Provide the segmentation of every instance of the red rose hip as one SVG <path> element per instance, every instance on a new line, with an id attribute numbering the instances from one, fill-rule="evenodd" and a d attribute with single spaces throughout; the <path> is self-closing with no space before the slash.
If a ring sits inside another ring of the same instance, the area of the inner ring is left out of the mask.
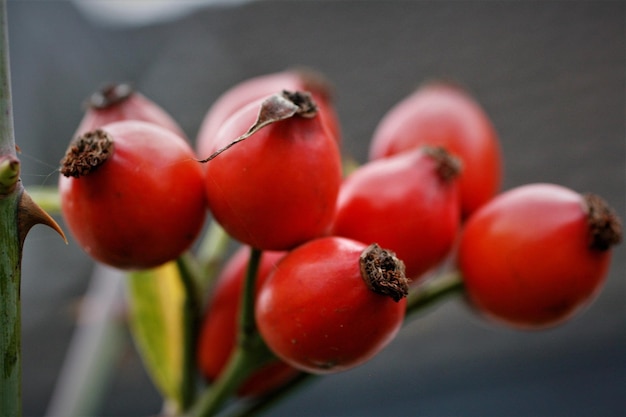
<path id="1" fill-rule="evenodd" d="M 383 247 L 394 251 L 405 264 L 407 277 L 415 281 L 446 258 L 455 243 L 460 225 L 460 207 L 457 178 L 461 169 L 457 160 L 441 148 L 423 147 L 391 157 L 369 162 L 361 166 L 345 179 L 339 193 L 336 212 L 332 230 L 334 234 L 364 242 L 376 242 Z"/>
<path id="2" fill-rule="evenodd" d="M 90 96 L 86 103 L 87 108 L 80 123 L 75 136 L 79 136 L 108 124 L 119 121 L 132 120 L 142 121 L 156 124 L 169 130 L 185 139 L 184 132 L 175 120 L 162 108 L 154 102 L 135 90 L 128 84 L 110 84 Z"/>
<path id="3" fill-rule="evenodd" d="M 123 121 L 106 125 L 73 140 L 62 162 L 59 186 L 63 218 L 79 244 L 90 256 L 103 263 L 122 269 L 141 269 L 154 267 L 176 258 L 190 247 L 201 230 L 206 214 L 206 203 L 202 165 L 198 163 L 192 150 L 183 138 L 155 124 L 136 121 Z"/>
<path id="4" fill-rule="evenodd" d="M 464 168 L 459 178 L 462 212 L 464 218 L 491 199 L 499 190 L 502 178 L 502 157 L 497 134 L 489 117 L 476 101 L 465 91 L 457 86 L 441 82 L 432 82 L 423 86 L 391 108 L 380 121 L 374 133 L 370 149 L 370 160 L 386 157 L 425 145 L 443 147 L 461 160 Z"/>
<path id="5" fill-rule="evenodd" d="M 202 122 L 196 139 L 198 154 L 203 158 L 207 157 L 214 151 L 213 144 L 218 131 L 229 117 L 250 103 L 267 97 L 284 90 L 295 91 L 307 91 L 312 95 L 320 111 L 320 116 L 324 124 L 329 130 L 330 135 L 339 142 L 341 136 L 339 119 L 334 108 L 330 84 L 322 74 L 308 69 L 291 69 L 283 71 L 251 77 L 240 82 L 223 93 L 208 110 Z"/>
<path id="6" fill-rule="evenodd" d="M 206 190 L 211 213 L 230 235 L 241 242 L 262 250 L 286 250 L 313 238 L 326 234 L 330 227 L 341 180 L 341 160 L 338 147 L 317 115 L 316 105 L 308 94 L 299 92 L 285 92 L 268 99 L 252 103 L 233 115 L 221 129 L 212 149 L 213 154 L 206 164 Z"/>
<path id="7" fill-rule="evenodd" d="M 269 347 L 277 356 L 297 369 L 316 374 L 326 374 L 346 370 L 362 364 L 377 354 L 394 338 L 404 319 L 408 286 L 402 262 L 390 253 L 373 244 L 369 247 L 362 243 L 348 239 L 335 237 L 326 237 L 310 241 L 289 252 L 279 263 L 277 267 L 261 288 L 256 305 L 256 318 L 259 331 Z"/>
<path id="8" fill-rule="evenodd" d="M 458 253 L 458 265 L 463 277 L 469 300 L 480 312 L 497 321 L 518 328 L 534 329 L 557 325 L 572 317 L 577 311 L 591 302 L 602 286 L 608 269 L 611 256 L 610 247 L 621 240 L 621 222 L 605 202 L 595 195 L 581 195 L 567 188 L 551 184 L 528 184 L 501 194 L 470 217 L 463 232 Z"/>

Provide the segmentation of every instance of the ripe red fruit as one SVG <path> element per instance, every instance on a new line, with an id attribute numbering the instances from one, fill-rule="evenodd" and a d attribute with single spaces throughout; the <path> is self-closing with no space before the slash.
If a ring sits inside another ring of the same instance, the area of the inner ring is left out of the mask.
<path id="1" fill-rule="evenodd" d="M 113 84 L 105 87 L 91 95 L 86 103 L 87 108 L 74 136 L 79 136 L 108 124 L 119 121 L 130 120 L 144 121 L 156 124 L 169 130 L 183 138 L 187 137 L 176 121 L 162 108 L 154 102 L 136 91 L 129 84 Z"/>
<path id="2" fill-rule="evenodd" d="M 327 233 L 332 220 L 335 203 L 341 180 L 341 162 L 338 147 L 314 112 L 304 115 L 295 114 L 283 120 L 273 122 L 259 129 L 245 140 L 237 143 L 206 163 L 206 188 L 210 210 L 216 219 L 232 237 L 241 242 L 262 250 L 286 250 L 306 241 Z M 253 125 L 262 103 L 257 101 L 245 107 L 230 118 L 219 132 L 211 152 L 224 149 Z M 310 102 L 310 97 L 296 92 L 290 96 L 275 96 L 271 102 L 274 106 L 267 106 L 268 101 L 263 101 L 263 107 L 271 107 L 273 111 L 287 105 L 303 110 Z"/>
<path id="3" fill-rule="evenodd" d="M 174 259 L 189 248 L 201 230 L 206 214 L 206 203 L 202 165 L 198 163 L 192 150 L 184 139 L 157 125 L 136 121 L 122 121 L 103 126 L 101 130 L 90 132 L 73 140 L 62 162 L 59 184 L 62 214 L 72 234 L 87 253 L 100 262 L 122 269 L 139 269 L 153 267 Z"/>
<path id="4" fill-rule="evenodd" d="M 231 257 L 222 270 L 210 300 L 201 325 L 198 342 L 197 356 L 199 369 L 207 380 L 214 380 L 218 378 L 234 349 L 236 342 L 242 290 L 249 257 L 249 249 L 243 246 Z M 300 372 L 278 359 L 266 365 L 247 378 L 239 389 L 238 394 L 242 396 L 261 396 L 284 384 Z M 285 252 L 264 251 L 262 255 L 257 274 L 256 285 L 258 289 L 264 282 L 279 260 L 284 256 Z"/>
<path id="5" fill-rule="evenodd" d="M 306 69 L 292 69 L 253 77 L 242 81 L 226 91 L 218 98 L 207 112 L 199 130 L 196 141 L 197 153 L 203 158 L 208 157 L 214 150 L 213 144 L 217 132 L 228 118 L 240 109 L 253 102 L 285 90 L 294 91 L 308 91 L 312 96 L 320 111 L 320 117 L 325 125 L 329 130 L 332 137 L 339 141 L 341 136 L 339 120 L 335 111 L 329 82 L 319 73 Z"/>
<path id="6" fill-rule="evenodd" d="M 556 325 L 570 318 L 582 307 L 589 304 L 599 291 L 604 281 L 611 257 L 610 246 L 621 240 L 621 228 L 619 220 L 603 200 L 593 195 L 581 195 L 565 187 L 549 184 L 531 184 L 513 189 L 497 197 L 474 214 L 467 222 L 461 240 L 458 255 L 458 265 L 463 277 L 468 296 L 474 306 L 486 316 L 515 327 L 532 329 Z"/>
<path id="7" fill-rule="evenodd" d="M 361 166 L 345 179 L 340 190 L 332 233 L 364 242 L 376 242 L 383 247 L 392 250 L 405 262 L 407 277 L 416 279 L 441 262 L 451 250 L 456 239 L 460 222 L 460 205 L 456 180 L 459 169 L 458 162 L 442 148 L 423 147 L 391 157 L 369 162 Z"/>
<path id="8" fill-rule="evenodd" d="M 289 252 L 279 263 L 262 287 L 257 299 L 255 315 L 260 333 L 270 349 L 280 358 L 294 367 L 310 373 L 325 374 L 347 370 L 365 362 L 377 354 L 394 338 L 404 319 L 408 286 L 402 263 L 390 253 L 375 245 L 368 247 L 360 242 L 338 237 L 326 237 L 310 241 Z"/>
<path id="9" fill-rule="evenodd" d="M 499 191 L 502 174 L 502 157 L 496 132 L 488 116 L 476 101 L 466 92 L 459 87 L 439 82 L 425 85 L 392 107 L 380 121 L 374 133 L 370 149 L 370 160 L 389 156 L 424 145 L 442 146 L 461 159 L 464 169 L 459 180 L 461 196 L 462 212 L 464 218 L 491 199 Z"/>

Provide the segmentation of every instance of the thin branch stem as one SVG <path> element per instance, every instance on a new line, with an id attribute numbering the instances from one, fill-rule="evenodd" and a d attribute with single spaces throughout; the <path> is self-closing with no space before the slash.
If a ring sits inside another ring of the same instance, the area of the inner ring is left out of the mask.
<path id="1" fill-rule="evenodd" d="M 464 289 L 462 278 L 460 272 L 454 270 L 436 277 L 426 282 L 411 292 L 408 297 L 407 306 L 407 317 L 411 316 L 431 305 L 444 299 L 449 296 L 456 294 L 460 294 Z"/>
<path id="2" fill-rule="evenodd" d="M 8 30 L 6 4 L 6 0 L 0 0 L 0 35 L 2 38 L 0 41 L 0 155 L 4 156 L 8 155 L 12 156 L 16 156 L 12 101 L 10 72 L 9 55 Z"/>
<path id="3" fill-rule="evenodd" d="M 198 280 L 195 274 L 194 266 L 190 254 L 184 254 L 176 260 L 184 290 L 184 299 L 182 316 L 183 324 L 183 369 L 181 381 L 181 407 L 182 411 L 186 411 L 192 404 L 195 399 L 196 387 L 196 368 L 195 353 L 200 315 L 200 300 L 198 290 Z"/>
<path id="4" fill-rule="evenodd" d="M 191 410 L 189 416 L 198 417 L 207 417 L 215 415 L 225 404 L 244 380 L 254 371 L 275 357 L 267 347 L 257 331 L 254 316 L 254 307 L 256 280 L 262 251 L 252 248 L 242 295 L 242 301 L 239 320 L 239 328 L 238 343 L 225 368 L 217 380 L 200 398 Z"/>
<path id="5" fill-rule="evenodd" d="M 239 330 L 238 341 L 240 345 L 244 344 L 249 337 L 253 336 L 256 332 L 256 326 L 254 314 L 256 281 L 262 255 L 262 251 L 254 248 L 250 248 L 250 256 L 245 279 L 242 297 L 241 309 L 239 319 Z"/>
<path id="6" fill-rule="evenodd" d="M 227 417 L 253 417 L 261 414 L 281 401 L 291 395 L 296 391 L 303 388 L 313 381 L 320 377 L 318 375 L 310 374 L 302 372 L 288 383 L 264 396 L 258 399 L 252 400 L 243 404 L 243 405 L 227 415 Z"/>
<path id="7" fill-rule="evenodd" d="M 57 186 L 28 186 L 27 191 L 34 202 L 45 211 L 52 215 L 59 214 L 61 211 L 61 200 Z"/>
<path id="8" fill-rule="evenodd" d="M 228 246 L 231 238 L 216 220 L 212 220 L 200 245 L 196 256 L 200 269 L 200 277 L 199 284 L 201 288 L 201 292 L 205 294 L 208 293 L 218 275 L 219 268 L 223 261 L 227 252 Z"/>

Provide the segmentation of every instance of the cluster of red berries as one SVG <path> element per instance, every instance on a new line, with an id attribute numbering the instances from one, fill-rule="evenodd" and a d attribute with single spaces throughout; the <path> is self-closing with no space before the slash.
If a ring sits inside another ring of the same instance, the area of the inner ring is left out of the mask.
<path id="1" fill-rule="evenodd" d="M 372 137 L 369 161 L 345 174 L 342 169 L 341 128 L 327 84 L 318 76 L 305 71 L 286 71 L 249 79 L 226 91 L 209 110 L 196 137 L 196 153 L 175 121 L 153 102 L 123 85 L 108 88 L 95 95 L 63 159 L 59 186 L 65 222 L 82 248 L 96 260 L 121 269 L 147 269 L 173 260 L 191 248 L 209 213 L 233 239 L 262 252 L 257 277 L 256 324 L 264 341 L 280 360 L 255 373 L 241 391 L 250 394 L 279 385 L 299 372 L 328 373 L 351 368 L 371 358 L 393 339 L 405 318 L 406 295 L 445 260 L 452 259 L 460 272 L 469 302 L 485 315 L 516 327 L 540 328 L 561 323 L 591 301 L 602 285 L 609 265 L 612 246 L 621 240 L 620 220 L 600 197 L 549 184 L 531 184 L 501 193 L 502 157 L 496 130 L 480 105 L 461 87 L 442 82 L 426 84 L 402 100 L 383 117 Z M 210 380 L 220 374 L 235 344 L 237 315 L 248 255 L 242 247 L 225 265 L 210 297 L 199 337 L 198 365 Z"/>

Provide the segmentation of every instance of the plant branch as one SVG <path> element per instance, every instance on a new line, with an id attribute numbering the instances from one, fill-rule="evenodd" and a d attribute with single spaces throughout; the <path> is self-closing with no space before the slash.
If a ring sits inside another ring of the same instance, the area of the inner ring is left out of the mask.
<path id="1" fill-rule="evenodd" d="M 0 409 L 4 415 L 20 417 L 22 413 L 21 398 L 21 316 L 20 295 L 21 273 L 21 245 L 17 219 L 17 210 L 23 189 L 19 180 L 19 162 L 16 156 L 11 97 L 6 0 L 2 0 L 0 6 L 0 159 L 4 161 L 1 176 L 3 180 L 3 192 L 0 196 L 0 238 L 2 242 L 0 249 Z"/>
<path id="2" fill-rule="evenodd" d="M 192 260 L 189 254 L 185 254 L 178 259 L 177 263 L 184 290 L 184 297 L 182 317 L 183 323 L 183 370 L 181 380 L 181 407 L 184 412 L 190 407 L 195 398 L 196 383 L 195 376 L 196 363 L 195 358 L 196 340 L 200 315 L 200 303 L 197 279 L 194 274 L 193 265 L 191 265 Z"/>
<path id="3" fill-rule="evenodd" d="M 445 298 L 454 294 L 458 294 L 462 292 L 464 287 L 460 272 L 455 270 L 436 277 L 424 283 L 416 288 L 409 294 L 407 304 L 407 317 L 413 315 L 427 307 Z"/>
<path id="4" fill-rule="evenodd" d="M 255 370 L 275 357 L 272 354 L 257 331 L 254 315 L 254 307 L 256 280 L 262 251 L 252 248 L 243 290 L 239 321 L 238 343 L 224 370 L 214 384 L 208 388 L 191 410 L 189 416 L 198 417 L 207 417 L 215 415 L 229 399 L 244 380 Z"/>
<path id="5" fill-rule="evenodd" d="M 28 186 L 27 191 L 34 202 L 51 215 L 55 215 L 61 213 L 61 200 L 57 186 Z"/>
<path id="6" fill-rule="evenodd" d="M 13 119 L 12 100 L 10 80 L 10 74 L 8 34 L 8 28 L 6 8 L 6 0 L 1 0 L 0 5 L 0 35 L 2 38 L 0 41 L 0 156 L 16 156 Z"/>
<path id="7" fill-rule="evenodd" d="M 199 284 L 201 289 L 201 293 L 206 294 L 213 284 L 218 274 L 220 266 L 226 254 L 230 240 L 230 237 L 219 224 L 216 220 L 212 220 L 208 227 L 207 231 L 199 247 L 196 257 L 198 261 L 200 270 L 200 277 Z"/>
<path id="8" fill-rule="evenodd" d="M 237 409 L 227 415 L 227 417 L 253 417 L 261 414 L 296 391 L 303 388 L 321 376 L 302 372 L 286 384 L 267 394 L 257 399 L 247 402 Z"/>

